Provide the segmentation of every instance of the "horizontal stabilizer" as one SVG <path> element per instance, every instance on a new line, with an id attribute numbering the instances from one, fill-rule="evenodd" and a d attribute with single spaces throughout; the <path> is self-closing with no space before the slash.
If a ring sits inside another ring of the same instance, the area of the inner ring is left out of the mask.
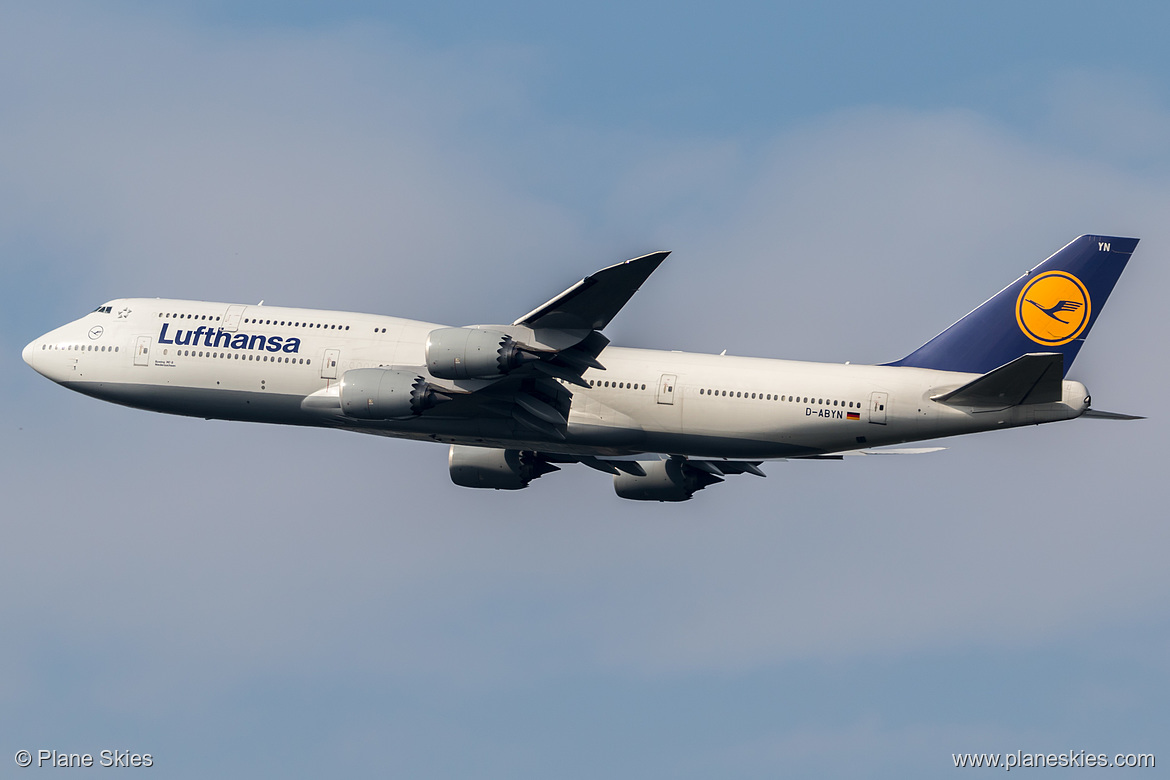
<path id="1" fill-rule="evenodd" d="M 1082 416 L 1086 418 L 1116 420 L 1132 420 L 1147 419 L 1143 416 L 1141 416 L 1090 409 L 1084 412 Z"/>
<path id="2" fill-rule="evenodd" d="M 958 389 L 931 398 L 933 400 L 953 406 L 999 409 L 1017 405 L 1050 403 L 1059 402 L 1063 396 L 1062 378 L 1064 373 L 1064 356 L 1060 353 L 1029 353 L 987 373 Z"/>

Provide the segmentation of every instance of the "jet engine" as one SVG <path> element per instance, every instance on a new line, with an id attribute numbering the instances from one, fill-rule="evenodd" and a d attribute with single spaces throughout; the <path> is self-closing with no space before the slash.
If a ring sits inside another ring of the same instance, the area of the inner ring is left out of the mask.
<path id="1" fill-rule="evenodd" d="M 538 356 L 521 350 L 509 335 L 496 331 L 467 328 L 442 328 L 429 332 L 425 347 L 425 356 L 428 369 L 432 376 L 447 379 L 489 378 L 506 374 L 525 363 L 539 360 Z"/>
<path id="2" fill-rule="evenodd" d="M 499 490 L 516 490 L 526 488 L 532 480 L 560 468 L 549 463 L 534 452 L 477 447 L 452 445 L 449 452 L 449 470 L 452 482 L 459 486 L 475 488 L 491 488 Z"/>
<path id="3" fill-rule="evenodd" d="M 422 377 L 412 372 L 398 370 L 374 368 L 362 368 L 346 371 L 342 376 L 339 392 L 342 412 L 347 416 L 372 420 L 407 419 L 452 398 L 436 389 Z"/>
<path id="4" fill-rule="evenodd" d="M 615 493 L 620 497 L 635 500 L 654 500 L 662 502 L 679 502 L 688 500 L 698 491 L 709 485 L 724 481 L 719 477 L 688 465 L 684 460 L 673 459 L 658 461 L 638 461 L 647 474 L 640 476 L 624 473 L 613 476 Z"/>

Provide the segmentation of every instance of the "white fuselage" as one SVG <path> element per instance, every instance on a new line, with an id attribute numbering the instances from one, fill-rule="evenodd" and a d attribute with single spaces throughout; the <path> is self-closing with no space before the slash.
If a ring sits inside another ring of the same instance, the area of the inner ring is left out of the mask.
<path id="1" fill-rule="evenodd" d="M 348 369 L 403 366 L 427 378 L 424 355 L 427 334 L 442 325 L 369 314 L 161 299 L 121 299 L 41 337 L 24 348 L 24 359 L 46 378 L 88 395 L 137 408 L 198 417 L 331 427 L 421 440 L 581 454 L 622 455 L 650 452 L 716 458 L 763 459 L 822 454 L 1077 417 L 1088 408 L 1088 393 L 1081 383 L 1064 380 L 1062 401 L 992 410 L 954 407 L 930 399 L 973 380 L 978 375 L 901 367 L 829 364 L 607 347 L 599 358 L 607 370 L 589 369 L 584 375 L 590 389 L 564 383 L 572 398 L 565 440 L 552 441 L 504 417 L 467 416 L 454 403 L 406 420 L 362 421 L 304 402 L 308 396 L 328 397 Z"/>

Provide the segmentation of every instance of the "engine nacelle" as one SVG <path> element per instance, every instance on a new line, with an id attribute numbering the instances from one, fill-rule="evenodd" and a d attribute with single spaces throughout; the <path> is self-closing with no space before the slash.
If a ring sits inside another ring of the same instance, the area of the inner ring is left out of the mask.
<path id="1" fill-rule="evenodd" d="M 500 490 L 516 490 L 526 488 L 532 480 L 559 468 L 540 458 L 535 452 L 452 445 L 449 452 L 449 471 L 452 482 L 460 486 L 474 488 L 490 488 Z"/>
<path id="2" fill-rule="evenodd" d="M 540 358 L 520 349 L 509 335 L 496 331 L 467 328 L 442 328 L 429 332 L 425 347 L 425 356 L 428 370 L 433 376 L 446 379 L 490 378 L 506 374 L 523 364 Z"/>
<path id="3" fill-rule="evenodd" d="M 375 420 L 406 419 L 419 414 L 443 401 L 452 400 L 448 396 L 436 390 L 422 377 L 412 372 L 398 370 L 374 368 L 362 368 L 346 371 L 342 376 L 339 392 L 342 412 L 348 416 L 363 419 Z"/>
<path id="4" fill-rule="evenodd" d="M 723 480 L 708 473 L 686 465 L 685 461 L 670 459 L 658 461 L 638 461 L 647 475 L 640 476 L 624 473 L 617 474 L 613 478 L 615 492 L 619 497 L 634 500 L 654 500 L 662 502 L 679 502 L 689 500 L 697 491 Z"/>

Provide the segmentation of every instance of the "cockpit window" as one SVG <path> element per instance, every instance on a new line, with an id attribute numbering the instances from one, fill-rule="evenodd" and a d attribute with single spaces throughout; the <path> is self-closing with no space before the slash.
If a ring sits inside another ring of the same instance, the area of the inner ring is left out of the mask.
<path id="1" fill-rule="evenodd" d="M 100 306 L 94 310 L 94 313 L 112 313 L 112 306 Z"/>

